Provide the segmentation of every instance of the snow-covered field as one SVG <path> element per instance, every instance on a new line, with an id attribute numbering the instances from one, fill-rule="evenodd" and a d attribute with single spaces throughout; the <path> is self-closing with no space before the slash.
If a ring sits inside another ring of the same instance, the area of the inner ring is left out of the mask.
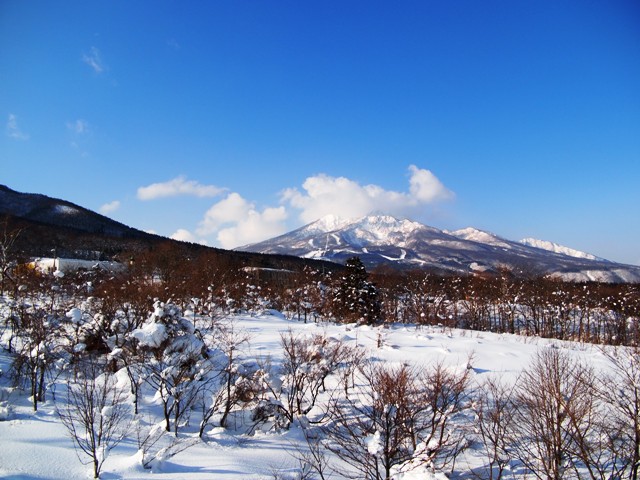
<path id="1" fill-rule="evenodd" d="M 281 334 L 290 330 L 295 335 L 320 334 L 340 340 L 349 345 L 363 347 L 366 356 L 390 364 L 422 365 L 441 361 L 448 367 L 463 369 L 470 368 L 474 383 L 492 375 L 513 383 L 539 349 L 558 348 L 584 360 L 597 369 L 606 368 L 607 360 L 598 347 L 582 344 L 458 330 L 451 330 L 435 327 L 393 326 L 389 328 L 321 323 L 306 323 L 287 319 L 279 313 L 271 311 L 257 316 L 237 315 L 232 318 L 235 328 L 248 334 L 251 340 L 241 350 L 241 355 L 248 360 L 269 358 L 276 367 L 282 360 Z M 183 437 L 193 436 L 195 444 L 163 462 L 156 462 L 151 470 L 142 469 L 134 432 L 112 451 L 103 466 L 101 478 L 110 479 L 275 479 L 299 479 L 298 462 L 295 457 L 296 446 L 302 447 L 302 430 L 296 421 L 289 430 L 277 432 L 257 430 L 254 435 L 245 435 L 242 431 L 211 426 L 207 428 L 203 440 L 197 441 L 197 419 L 196 424 L 183 428 Z M 57 416 L 52 395 L 34 412 L 26 392 L 14 391 L 8 396 L 13 409 L 6 421 L 0 421 L 0 479 L 37 479 L 92 478 L 91 467 L 81 464 L 71 439 Z M 0 356 L 0 367 L 3 373 L 0 382 L 5 391 L 9 385 L 8 375 L 11 359 L 5 351 Z M 142 400 L 141 410 L 157 412 L 158 406 L 148 394 Z M 464 469 L 465 461 L 470 469 L 476 461 L 472 452 L 458 462 L 457 471 Z M 414 472 L 401 478 L 428 478 L 425 473 Z M 61 378 L 56 386 L 59 392 L 65 389 Z M 341 478 L 334 473 L 330 478 Z"/>

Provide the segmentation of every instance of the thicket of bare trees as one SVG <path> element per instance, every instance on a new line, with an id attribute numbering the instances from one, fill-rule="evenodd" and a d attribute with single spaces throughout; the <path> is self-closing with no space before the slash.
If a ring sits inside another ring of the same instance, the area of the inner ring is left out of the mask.
<path id="1" fill-rule="evenodd" d="M 456 460 L 469 444 L 467 427 L 456 418 L 465 410 L 470 377 L 468 371 L 454 372 L 445 369 L 442 364 L 435 364 L 422 371 L 410 366 L 389 366 L 376 363 L 367 363 L 359 368 L 358 387 L 351 395 L 335 399 L 330 408 L 330 421 L 325 428 L 329 440 L 328 448 L 353 469 L 340 472 L 346 477 L 390 480 L 394 467 L 413 468 L 419 465 L 426 465 L 434 471 L 441 471 L 449 468 L 453 470 Z"/>
<path id="2" fill-rule="evenodd" d="M 514 465 L 520 465 L 528 475 L 541 479 L 583 479 L 602 480 L 616 478 L 637 479 L 639 447 L 637 429 L 639 418 L 638 397 L 640 378 L 637 366 L 640 359 L 640 351 L 620 348 L 603 350 L 610 360 L 611 371 L 596 373 L 592 367 L 556 348 L 541 349 L 515 385 L 506 385 L 491 377 L 480 386 L 475 409 L 477 416 L 477 429 L 487 457 L 486 468 L 477 474 L 479 478 L 502 479 Z"/>

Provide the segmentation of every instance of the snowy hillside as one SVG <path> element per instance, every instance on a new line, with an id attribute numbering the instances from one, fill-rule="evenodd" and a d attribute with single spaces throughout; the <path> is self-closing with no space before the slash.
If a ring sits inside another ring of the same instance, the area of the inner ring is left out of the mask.
<path id="1" fill-rule="evenodd" d="M 323 259 L 343 263 L 350 257 L 357 256 L 369 267 L 388 265 L 405 269 L 426 268 L 443 272 L 467 273 L 474 272 L 493 272 L 506 268 L 514 272 L 529 275 L 551 275 L 571 281 L 640 282 L 640 267 L 616 264 L 578 251 L 546 242 L 534 241 L 515 242 L 475 228 L 468 228 L 450 232 L 441 230 L 415 222 L 384 215 L 370 215 L 357 219 L 345 220 L 330 216 L 278 237 L 255 244 L 243 247 L 237 250 L 273 254 L 285 254 L 308 258 Z"/>

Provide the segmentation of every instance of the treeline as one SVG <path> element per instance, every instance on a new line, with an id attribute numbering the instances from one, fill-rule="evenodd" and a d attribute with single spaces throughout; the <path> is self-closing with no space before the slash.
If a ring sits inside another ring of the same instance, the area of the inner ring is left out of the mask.
<path id="1" fill-rule="evenodd" d="M 308 264 L 290 261 L 292 257 L 275 257 L 267 255 L 231 256 L 212 249 L 191 250 L 167 242 L 146 251 L 132 251 L 121 254 L 118 259 L 128 267 L 119 272 L 93 272 L 92 294 L 108 304 L 148 305 L 154 298 L 168 299 L 183 308 L 193 303 L 198 314 L 217 308 L 220 314 L 243 310 L 248 312 L 272 308 L 303 321 L 320 321 L 329 320 L 372 324 L 401 322 L 409 324 L 432 325 L 612 345 L 640 345 L 640 289 L 639 284 L 571 283 L 547 277 L 519 276 L 506 270 L 497 275 L 444 275 L 422 270 L 411 271 L 381 270 L 368 273 L 357 257 L 350 259 L 345 267 L 326 263 Z M 20 285 L 47 281 L 17 262 L 3 262 L 2 291 L 16 291 Z M 62 283 L 73 283 L 73 274 Z"/>
<path id="2" fill-rule="evenodd" d="M 639 284 L 573 283 L 547 277 L 518 277 L 506 271 L 499 275 L 475 276 L 440 276 L 417 272 L 395 275 L 374 275 L 383 303 L 382 321 L 397 321 L 521 335 L 615 345 L 637 345 L 640 340 L 640 288 Z"/>
<path id="3" fill-rule="evenodd" d="M 195 255 L 173 255 L 170 248 L 130 256 L 130 270 L 114 281 L 119 285 L 135 284 L 138 292 L 146 292 L 147 298 L 170 298 L 182 307 L 189 304 L 193 298 L 208 299 L 224 311 L 272 308 L 303 321 L 320 321 L 329 320 L 372 324 L 397 323 L 432 325 L 612 345 L 640 345 L 640 288 L 639 284 L 575 283 L 542 276 L 524 276 L 505 270 L 496 275 L 473 275 L 459 276 L 438 274 L 424 270 L 400 271 L 389 269 L 369 273 L 357 257 L 350 259 L 344 267 L 327 264 L 312 265 L 268 262 L 243 262 L 208 251 Z"/>

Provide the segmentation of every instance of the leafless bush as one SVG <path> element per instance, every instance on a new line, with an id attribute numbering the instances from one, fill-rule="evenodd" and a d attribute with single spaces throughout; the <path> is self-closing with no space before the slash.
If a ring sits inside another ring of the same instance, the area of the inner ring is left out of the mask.
<path id="1" fill-rule="evenodd" d="M 613 366 L 613 373 L 603 378 L 603 387 L 601 391 L 601 397 L 606 406 L 608 414 L 605 419 L 606 429 L 605 429 L 607 445 L 611 455 L 610 464 L 612 478 L 626 478 L 637 480 L 640 476 L 640 351 L 639 347 L 627 348 L 620 347 L 613 350 L 603 350 Z"/>
<path id="2" fill-rule="evenodd" d="M 239 363 L 239 350 L 250 341 L 250 337 L 248 333 L 237 328 L 233 322 L 225 324 L 219 323 L 215 331 L 215 343 L 223 357 L 222 364 L 220 369 L 221 387 L 217 392 L 212 395 L 210 407 L 205 411 L 201 430 L 215 413 L 222 412 L 220 423 L 222 427 L 227 427 L 227 419 L 234 405 L 249 395 L 245 390 L 246 382 L 241 381 L 242 374 Z"/>
<path id="3" fill-rule="evenodd" d="M 537 352 L 531 366 L 523 372 L 515 393 L 516 414 L 512 425 L 519 459 L 536 478 L 543 479 L 583 478 L 585 474 L 592 478 L 600 478 L 597 471 L 600 460 L 591 457 L 599 448 L 590 442 L 597 437 L 598 408 L 595 383 L 596 379 L 592 369 L 555 348 L 548 348 Z"/>
<path id="4" fill-rule="evenodd" d="M 390 479 L 394 467 L 410 469 L 425 465 L 434 470 L 440 470 L 455 464 L 455 460 L 467 445 L 463 430 L 459 425 L 452 427 L 456 417 L 464 408 L 464 400 L 469 381 L 469 371 L 457 372 L 449 370 L 439 363 L 431 366 L 423 373 L 405 365 L 398 367 L 368 363 L 359 371 L 363 382 L 351 397 L 334 402 L 331 409 L 331 421 L 325 429 L 330 441 L 327 447 L 358 473 L 340 472 L 353 478 L 380 479 Z"/>
<path id="5" fill-rule="evenodd" d="M 490 377 L 480 385 L 478 397 L 475 404 L 475 409 L 477 417 L 476 427 L 488 462 L 487 468 L 482 477 L 491 480 L 501 480 L 506 469 L 513 457 L 512 439 L 510 433 L 513 426 L 515 411 L 512 396 L 513 387 L 507 386 L 494 377 Z"/>
<path id="6" fill-rule="evenodd" d="M 47 388 L 47 377 L 55 376 L 55 362 L 57 342 L 59 334 L 56 319 L 39 307 L 22 317 L 22 327 L 19 334 L 20 341 L 12 365 L 12 376 L 16 385 L 28 385 L 31 397 L 33 410 L 37 411 L 39 402 L 44 402 Z"/>
<path id="7" fill-rule="evenodd" d="M 381 365 L 367 364 L 361 372 L 365 384 L 350 398 L 336 401 L 331 408 L 331 423 L 325 428 L 330 440 L 328 448 L 341 459 L 355 469 L 357 473 L 341 471 L 342 474 L 351 478 L 363 478 L 375 480 L 390 478 L 392 468 L 409 460 L 414 452 L 414 442 L 411 428 L 414 412 L 417 407 L 419 392 L 416 370 L 406 366 L 394 367 Z"/>
<path id="8" fill-rule="evenodd" d="M 465 425 L 466 420 L 462 418 L 456 418 L 465 410 L 471 376 L 471 370 L 467 368 L 461 370 L 448 368 L 440 361 L 424 369 L 421 380 L 422 396 L 420 405 L 424 407 L 424 413 L 419 414 L 414 436 L 419 441 L 416 456 L 420 462 L 428 464 L 434 470 L 454 469 L 457 458 L 469 445 L 467 438 Z M 467 360 L 467 365 L 472 364 L 472 355 Z"/>
<path id="9" fill-rule="evenodd" d="M 85 464 L 89 463 L 93 465 L 94 478 L 99 478 L 101 468 L 111 449 L 123 440 L 127 433 L 128 428 L 129 408 L 124 402 L 125 392 L 117 385 L 115 377 L 110 373 L 101 373 L 104 367 L 95 361 L 89 361 L 75 383 L 68 383 L 68 397 L 66 403 L 57 405 L 56 409 L 60 419 L 77 449 L 90 459 L 86 463 L 79 454 L 80 460 Z"/>
<path id="10" fill-rule="evenodd" d="M 340 364 L 349 361 L 352 351 L 343 343 L 322 335 L 316 335 L 308 337 L 296 335 L 289 331 L 281 335 L 281 343 L 284 357 L 282 369 L 282 380 L 281 396 L 283 405 L 290 422 L 299 416 L 306 415 L 316 406 L 319 395 L 326 390 L 325 383 L 326 378 L 336 371 Z"/>

